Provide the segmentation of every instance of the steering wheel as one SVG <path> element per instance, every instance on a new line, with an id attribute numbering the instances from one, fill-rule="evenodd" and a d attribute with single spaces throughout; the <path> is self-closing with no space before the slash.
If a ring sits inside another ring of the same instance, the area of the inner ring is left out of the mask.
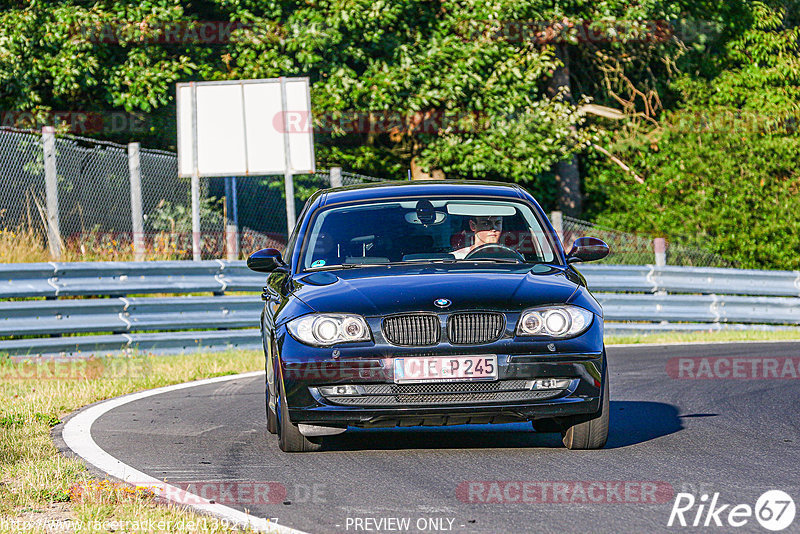
<path id="1" fill-rule="evenodd" d="M 485 244 L 478 247 L 469 252 L 464 258 L 465 260 L 470 259 L 513 259 L 524 263 L 525 259 L 519 252 L 502 244 L 495 243 L 493 244 Z"/>

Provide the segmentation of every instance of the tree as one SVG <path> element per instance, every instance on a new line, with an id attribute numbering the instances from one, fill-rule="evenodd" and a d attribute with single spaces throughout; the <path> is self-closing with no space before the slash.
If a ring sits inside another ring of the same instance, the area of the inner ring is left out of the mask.
<path id="1" fill-rule="evenodd" d="M 43 117 L 53 111 L 88 111 L 107 115 L 111 110 L 145 115 L 146 130 L 91 133 L 168 148 L 174 147 L 174 83 L 191 79 L 207 80 L 302 75 L 311 76 L 313 108 L 322 121 L 317 147 L 321 165 L 337 164 L 392 178 L 411 167 L 422 173 L 540 183 L 542 173 L 586 147 L 589 133 L 579 128 L 583 117 L 570 99 L 549 99 L 546 90 L 547 82 L 567 58 L 557 59 L 553 43 L 509 33 L 509 23 L 527 25 L 587 14 L 583 2 L 569 2 L 564 12 L 543 1 L 452 1 L 324 0 L 319 2 L 220 0 L 194 5 L 172 0 L 140 2 L 113 0 L 92 5 L 77 1 L 50 3 L 35 0 L 0 14 L 0 105 L 9 110 L 30 110 Z M 181 35 L 193 35 L 187 21 L 235 21 L 241 24 L 224 43 L 185 39 L 169 40 L 170 28 L 179 27 Z M 644 14 L 619 2 L 603 16 Z"/>
<path id="2" fill-rule="evenodd" d="M 625 178 L 616 168 L 603 163 L 593 165 L 594 178 L 590 187 L 599 220 L 607 224 L 679 238 L 720 254 L 743 267 L 793 269 L 800 267 L 800 176 L 796 163 L 800 158 L 800 134 L 797 127 L 800 114 L 800 29 L 797 24 L 797 6 L 756 2 L 751 5 L 751 25 L 727 43 L 723 61 L 708 78 L 684 75 L 673 86 L 681 93 L 683 104 L 677 109 L 662 114 L 658 126 L 645 137 L 624 139 L 626 145 L 618 147 L 632 167 L 645 178 L 643 185 Z"/>
<path id="3" fill-rule="evenodd" d="M 23 4 L 14 3 L 0 15 L 0 108 L 46 114 L 51 111 L 121 112 L 144 116 L 146 129 L 89 133 L 122 141 L 137 140 L 147 145 L 175 149 L 174 83 L 184 81 L 309 75 L 312 82 L 312 105 L 317 118 L 316 152 L 319 166 L 338 165 L 387 178 L 403 178 L 410 167 L 418 174 L 524 182 L 548 208 L 559 205 L 556 177 L 569 176 L 569 195 L 561 195 L 561 205 L 579 213 L 581 201 L 589 213 L 620 221 L 608 206 L 626 212 L 620 201 L 630 192 L 655 186 L 660 172 L 649 164 L 669 148 L 674 157 L 694 154 L 701 142 L 706 159 L 725 158 L 724 143 L 693 141 L 672 124 L 711 110 L 768 110 L 784 117 L 797 96 L 793 29 L 798 6 L 732 0 L 607 2 L 523 0 L 313 0 L 213 0 L 187 4 L 174 0 L 106 0 L 102 2 L 32 0 Z M 229 38 L 209 43 L 199 39 L 166 39 L 171 23 L 191 37 L 191 21 L 236 21 Z M 583 172 L 583 184 L 576 185 L 576 168 Z M 752 23 L 773 24 L 767 32 Z M 579 196 L 587 184 L 589 196 Z"/>

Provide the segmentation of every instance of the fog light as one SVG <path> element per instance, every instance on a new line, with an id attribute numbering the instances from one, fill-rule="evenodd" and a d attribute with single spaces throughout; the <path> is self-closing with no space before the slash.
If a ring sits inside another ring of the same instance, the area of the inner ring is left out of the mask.
<path id="1" fill-rule="evenodd" d="M 523 327 L 525 331 L 530 332 L 540 332 L 542 325 L 542 320 L 540 315 L 536 314 L 531 314 L 526 316 L 523 323 Z"/>
<path id="2" fill-rule="evenodd" d="M 345 334 L 350 338 L 356 339 L 364 337 L 364 328 L 361 321 L 351 317 L 349 317 L 344 320 L 342 328 Z"/>
<path id="3" fill-rule="evenodd" d="M 327 397 L 334 396 L 352 396 L 365 394 L 365 390 L 363 386 L 355 385 L 337 385 L 331 386 L 318 387 L 319 391 L 322 395 Z"/>
<path id="4" fill-rule="evenodd" d="M 562 390 L 568 388 L 571 382 L 571 379 L 550 378 L 539 379 L 526 382 L 526 387 L 532 390 Z"/>

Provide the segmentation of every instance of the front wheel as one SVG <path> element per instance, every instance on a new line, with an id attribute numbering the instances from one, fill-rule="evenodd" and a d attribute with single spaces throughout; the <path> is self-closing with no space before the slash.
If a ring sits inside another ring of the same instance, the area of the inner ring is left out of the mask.
<path id="1" fill-rule="evenodd" d="M 297 425 L 292 424 L 289 417 L 285 391 L 283 385 L 283 381 L 276 376 L 276 380 L 280 382 L 280 395 L 278 399 L 278 412 L 279 410 L 278 422 L 279 448 L 285 452 L 311 452 L 319 450 L 322 445 L 322 438 L 318 437 L 312 441 L 300 432 Z"/>
<path id="2" fill-rule="evenodd" d="M 276 413 L 270 408 L 269 404 L 270 396 L 269 387 L 267 384 L 266 401 L 266 409 L 267 429 L 270 434 L 277 434 L 278 430 L 278 417 Z"/>
<path id="3" fill-rule="evenodd" d="M 270 434 L 276 434 L 278 430 L 278 420 L 276 412 L 270 406 L 270 402 L 271 394 L 269 384 L 271 365 L 274 367 L 273 358 L 271 358 L 271 339 L 267 336 L 262 312 L 262 319 L 261 323 L 262 331 L 262 342 L 265 358 L 265 406 L 267 425 L 267 429 Z"/>
<path id="4" fill-rule="evenodd" d="M 573 420 L 562 432 L 562 442 L 567 448 L 572 450 L 593 449 L 601 449 L 606 445 L 609 429 L 609 414 L 610 410 L 609 391 L 609 379 L 606 373 L 600 411 L 595 414 L 589 419 L 584 418 Z"/>

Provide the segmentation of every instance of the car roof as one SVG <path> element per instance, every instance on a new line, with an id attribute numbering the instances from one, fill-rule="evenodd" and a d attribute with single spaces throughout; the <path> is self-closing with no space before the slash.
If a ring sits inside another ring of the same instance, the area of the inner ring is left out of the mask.
<path id="1" fill-rule="evenodd" d="M 336 203 L 385 198 L 434 195 L 462 195 L 491 196 L 517 198 L 526 198 L 524 190 L 516 184 L 486 181 L 466 180 L 415 180 L 371 183 L 348 186 L 320 191 L 322 195 L 320 206 Z"/>

